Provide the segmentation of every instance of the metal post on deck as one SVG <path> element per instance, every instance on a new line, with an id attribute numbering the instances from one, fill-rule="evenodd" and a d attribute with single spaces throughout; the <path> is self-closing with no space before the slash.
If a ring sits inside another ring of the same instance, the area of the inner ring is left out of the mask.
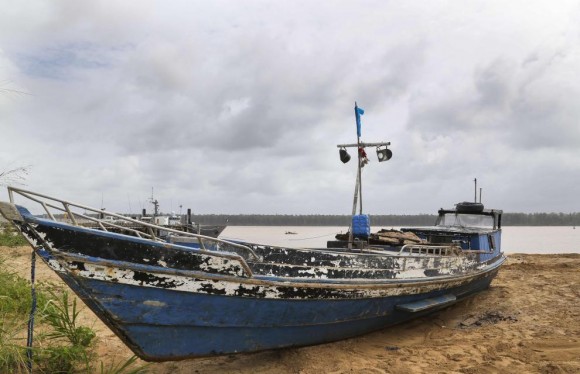
<path id="1" fill-rule="evenodd" d="M 363 205 L 362 200 L 362 193 L 361 162 L 361 158 L 360 137 L 359 126 L 358 122 L 356 123 L 357 127 L 357 145 L 358 173 L 357 180 L 359 191 L 359 198 L 360 202 L 359 207 L 359 214 L 362 214 Z M 355 101 L 355 118 L 359 117 L 357 104 Z"/>
<path id="2" fill-rule="evenodd" d="M 357 206 L 358 196 L 360 181 L 360 175 L 361 174 L 357 173 L 357 177 L 355 185 L 355 189 L 353 202 L 353 206 L 352 213 L 351 217 L 355 215 Z M 352 249 L 353 239 L 353 235 L 352 218 L 349 224 L 349 233 L 348 250 Z"/>

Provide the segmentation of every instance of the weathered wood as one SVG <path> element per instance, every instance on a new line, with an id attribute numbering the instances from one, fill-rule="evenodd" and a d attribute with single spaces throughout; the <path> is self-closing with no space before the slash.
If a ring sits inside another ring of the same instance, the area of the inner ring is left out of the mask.
<path id="1" fill-rule="evenodd" d="M 397 230 L 392 230 L 382 229 L 375 234 L 378 240 L 382 241 L 389 244 L 399 245 L 410 244 L 418 244 L 426 242 L 418 237 L 415 233 L 409 232 L 404 232 Z"/>

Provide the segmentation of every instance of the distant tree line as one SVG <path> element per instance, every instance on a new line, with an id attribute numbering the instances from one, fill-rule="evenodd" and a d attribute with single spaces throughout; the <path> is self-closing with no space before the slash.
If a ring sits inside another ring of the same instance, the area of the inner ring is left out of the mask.
<path id="1" fill-rule="evenodd" d="M 504 213 L 502 220 L 502 225 L 513 226 L 580 226 L 580 212 L 574 213 Z"/>
<path id="2" fill-rule="evenodd" d="M 236 226 L 348 226 L 350 222 L 350 216 L 344 215 L 192 215 L 192 221 L 204 224 L 226 224 Z M 425 215 L 371 215 L 371 225 L 397 226 L 404 225 L 431 225 L 435 222 L 436 216 L 424 214 Z"/>
<path id="3" fill-rule="evenodd" d="M 255 215 L 251 214 L 229 215 L 223 214 L 213 215 L 193 215 L 192 220 L 199 223 L 216 225 L 227 224 L 233 226 L 348 226 L 350 222 L 350 216 L 344 215 Z M 502 226 L 580 226 L 580 213 L 504 213 L 502 219 Z M 371 225 L 376 226 L 432 226 L 435 222 L 437 215 L 422 214 L 420 215 L 371 215 Z"/>

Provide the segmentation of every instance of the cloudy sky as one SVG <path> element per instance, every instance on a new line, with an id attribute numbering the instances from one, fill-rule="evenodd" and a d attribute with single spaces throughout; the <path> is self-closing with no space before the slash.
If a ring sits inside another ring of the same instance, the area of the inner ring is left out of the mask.
<path id="1" fill-rule="evenodd" d="M 363 169 L 364 210 L 371 214 L 434 213 L 438 208 L 473 199 L 473 178 L 477 178 L 486 206 L 513 212 L 580 212 L 580 3 L 576 1 L 177 1 L 16 1 L 5 1 L 0 17 L 0 172 L 30 165 L 23 188 L 85 204 L 125 212 L 148 208 L 152 188 L 164 211 L 192 208 L 195 213 L 350 214 L 356 173 L 355 162 L 340 163 L 336 144 L 356 142 L 354 102 L 364 109 L 362 141 L 390 141 L 394 157 L 388 162 L 378 164 L 374 150 L 369 148 L 370 164 Z M 7 199 L 4 186 L 0 198 Z"/>

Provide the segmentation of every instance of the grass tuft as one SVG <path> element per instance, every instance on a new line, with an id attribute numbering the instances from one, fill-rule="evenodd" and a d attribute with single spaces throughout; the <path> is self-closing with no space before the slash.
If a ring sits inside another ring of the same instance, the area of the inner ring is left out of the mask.
<path id="1" fill-rule="evenodd" d="M 29 244 L 23 236 L 16 230 L 12 224 L 6 223 L 2 223 L 0 226 L 0 246 L 15 247 L 21 246 L 25 246 Z"/>
<path id="2" fill-rule="evenodd" d="M 62 292 L 60 298 L 53 290 L 48 291 L 52 298 L 48 303 L 41 318 L 52 327 L 53 331 L 45 335 L 50 339 L 65 339 L 69 341 L 72 346 L 88 348 L 93 342 L 96 336 L 95 332 L 90 328 L 83 326 L 77 326 L 77 322 L 79 311 L 77 308 L 77 301 L 74 297 L 69 303 L 69 295 L 67 291 Z"/>
<path id="3" fill-rule="evenodd" d="M 138 374 L 147 373 L 146 368 L 148 365 L 141 366 L 132 368 L 133 364 L 136 362 L 137 358 L 136 356 L 133 356 L 124 362 L 120 363 L 111 363 L 106 369 L 102 361 L 100 363 L 100 374 Z"/>
<path id="4" fill-rule="evenodd" d="M 91 328 L 79 325 L 79 310 L 76 298 L 70 297 L 68 291 L 63 291 L 61 286 L 51 283 L 41 283 L 36 286 L 37 302 L 37 317 L 35 330 L 41 333 L 35 333 L 33 353 L 33 371 L 39 373 L 95 373 L 108 374 L 119 374 L 146 373 L 145 366 L 135 367 L 136 357 L 134 356 L 121 363 L 110 363 L 107 367 L 102 361 L 97 363 L 95 358 L 96 333 Z M 27 327 L 31 304 L 30 282 L 6 269 L 0 256 L 0 373 L 27 373 L 26 339 Z"/>
<path id="5" fill-rule="evenodd" d="M 26 323 L 22 323 L 21 319 L 10 314 L 2 313 L 0 316 L 0 373 L 24 373 L 26 370 L 27 359 L 26 354 L 26 349 L 21 345 L 25 344 L 25 339 L 21 337 L 22 331 L 26 329 Z"/>

